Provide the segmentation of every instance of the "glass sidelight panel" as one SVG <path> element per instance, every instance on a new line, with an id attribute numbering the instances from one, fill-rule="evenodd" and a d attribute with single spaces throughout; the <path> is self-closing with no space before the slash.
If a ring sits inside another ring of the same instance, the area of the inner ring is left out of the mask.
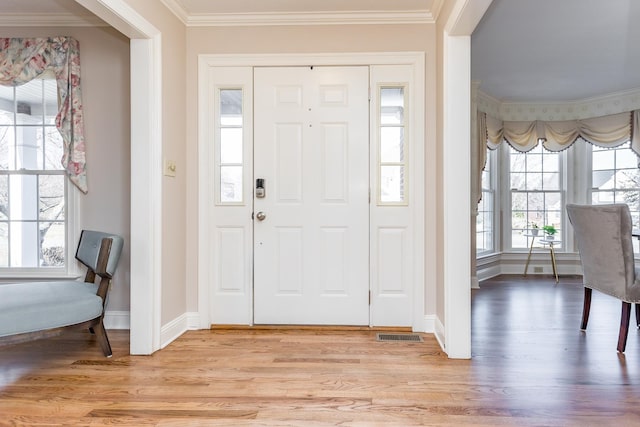
<path id="1" fill-rule="evenodd" d="M 243 152 L 244 146 L 242 89 L 219 89 L 219 113 L 218 122 L 216 152 L 217 156 L 218 200 L 222 204 L 238 204 L 243 202 L 243 173 L 244 165 Z"/>
<path id="2" fill-rule="evenodd" d="M 380 108 L 378 120 L 379 126 L 378 157 L 378 205 L 403 205 L 407 204 L 406 191 L 406 171 L 408 163 L 406 134 L 407 135 L 405 116 L 405 89 L 402 85 L 397 87 L 381 87 L 379 92 Z"/>

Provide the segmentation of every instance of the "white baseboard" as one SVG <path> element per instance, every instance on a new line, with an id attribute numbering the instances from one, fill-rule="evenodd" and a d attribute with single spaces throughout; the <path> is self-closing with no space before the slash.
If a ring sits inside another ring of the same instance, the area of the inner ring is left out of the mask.
<path id="1" fill-rule="evenodd" d="M 471 277 L 471 289 L 478 289 L 480 288 L 479 284 L 479 280 L 477 275 Z"/>
<path id="2" fill-rule="evenodd" d="M 188 318 L 186 313 L 184 313 L 165 325 L 162 326 L 161 330 L 160 349 L 164 348 L 188 330 Z"/>
<path id="3" fill-rule="evenodd" d="M 436 316 L 434 315 L 426 315 L 424 316 L 423 327 L 421 331 L 421 332 L 428 333 L 434 333 L 435 329 L 435 322 Z"/>
<path id="4" fill-rule="evenodd" d="M 478 283 L 483 281 L 497 276 L 503 273 L 500 265 L 490 265 L 484 268 L 478 268 L 477 275 Z"/>
<path id="5" fill-rule="evenodd" d="M 200 317 L 198 312 L 187 312 L 187 324 L 188 330 L 195 330 L 202 329 L 200 323 Z"/>
<path id="6" fill-rule="evenodd" d="M 424 315 L 424 328 L 423 332 L 428 333 L 432 333 L 435 337 L 443 351 L 447 352 L 446 351 L 444 343 L 444 328 L 441 322 L 436 315 Z"/>
<path id="7" fill-rule="evenodd" d="M 440 320 L 436 315 L 435 320 L 435 325 L 434 334 L 440 346 L 445 353 L 446 353 L 445 336 L 445 331 L 444 326 Z"/>
<path id="8" fill-rule="evenodd" d="M 188 330 L 194 330 L 199 329 L 199 316 L 197 312 L 188 312 L 181 315 L 161 328 L 161 348 L 164 348 L 183 334 Z"/>
<path id="9" fill-rule="evenodd" d="M 103 321 L 104 323 L 105 329 L 121 329 L 130 330 L 130 311 L 106 311 Z"/>

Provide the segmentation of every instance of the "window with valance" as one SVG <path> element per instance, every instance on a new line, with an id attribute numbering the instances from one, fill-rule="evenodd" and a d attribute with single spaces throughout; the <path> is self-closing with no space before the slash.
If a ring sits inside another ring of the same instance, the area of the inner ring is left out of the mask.
<path id="1" fill-rule="evenodd" d="M 45 38 L 0 38 L 0 276 L 36 277 L 54 277 L 69 274 L 73 265 L 73 245 L 66 244 L 74 238 L 75 222 L 75 193 L 68 191 L 73 184 L 84 194 L 87 190 L 82 103 L 81 99 L 79 45 L 74 38 L 60 36 Z"/>
<path id="2" fill-rule="evenodd" d="M 504 141 L 516 150 L 522 152 L 528 152 L 541 143 L 545 149 L 555 152 L 562 151 L 568 148 L 578 140 L 581 139 L 599 147 L 613 148 L 630 141 L 630 148 L 640 157 L 640 109 L 616 114 L 579 120 L 557 121 L 503 121 L 491 116 L 484 112 L 478 111 L 477 130 L 479 148 L 477 161 L 479 174 L 483 170 L 486 162 L 486 148 L 495 149 Z M 476 200 L 480 200 L 482 195 L 481 182 L 481 176 L 476 176 L 476 185 L 474 189 Z"/>
<path id="3" fill-rule="evenodd" d="M 19 86 L 31 81 L 48 71 L 54 72 L 57 88 L 59 109 L 55 119 L 55 124 L 63 139 L 63 152 L 61 163 L 69 178 L 77 188 L 86 193 L 87 189 L 83 115 L 80 84 L 80 68 L 79 45 L 74 38 L 61 36 L 46 38 L 0 38 L 0 85 L 7 86 Z"/>

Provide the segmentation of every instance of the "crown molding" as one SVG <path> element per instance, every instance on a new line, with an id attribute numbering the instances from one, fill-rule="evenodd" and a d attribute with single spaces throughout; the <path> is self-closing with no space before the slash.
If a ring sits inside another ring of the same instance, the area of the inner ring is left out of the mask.
<path id="1" fill-rule="evenodd" d="M 504 121 L 533 121 L 538 120 L 553 121 L 576 120 L 609 115 L 636 110 L 640 109 L 640 87 L 628 90 L 579 100 L 565 102 L 545 103 L 503 102 L 481 91 L 478 91 L 478 109 Z"/>
<path id="2" fill-rule="evenodd" d="M 0 15 L 0 27 L 98 27 L 109 26 L 103 21 L 94 15 L 80 16 L 69 14 L 18 14 L 4 13 Z"/>
<path id="3" fill-rule="evenodd" d="M 181 3 L 175 0 L 161 0 L 161 1 L 184 25 L 187 25 L 188 19 L 188 13 L 184 8 Z"/>
<path id="4" fill-rule="evenodd" d="M 416 24 L 435 23 L 435 18 L 429 10 L 376 11 L 343 11 L 313 12 L 274 12 L 240 13 L 200 14 L 189 14 L 184 8 L 179 0 L 161 0 L 164 5 L 179 19 L 187 26 L 192 27 L 219 26 L 271 26 L 294 25 L 337 25 L 360 24 Z M 439 12 L 443 0 L 436 0 Z"/>
<path id="5" fill-rule="evenodd" d="M 430 10 L 432 17 L 434 23 L 439 17 L 443 7 L 445 0 L 433 0 L 433 2 L 430 8 Z"/>
<path id="6" fill-rule="evenodd" d="M 275 13 L 271 12 L 257 13 L 240 13 L 196 15 L 190 15 L 187 19 L 187 26 L 271 26 L 294 25 L 339 25 L 362 24 L 422 24 L 435 22 L 430 12 L 421 10 L 419 11 L 360 11 L 338 12 L 293 12 Z"/>

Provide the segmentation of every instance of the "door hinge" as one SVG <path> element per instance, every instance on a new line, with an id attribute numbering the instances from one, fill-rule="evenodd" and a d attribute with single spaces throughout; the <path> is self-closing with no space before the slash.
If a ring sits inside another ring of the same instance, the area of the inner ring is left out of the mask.
<path id="1" fill-rule="evenodd" d="M 371 291 L 368 292 L 369 295 L 369 299 L 368 304 L 371 305 Z"/>
<path id="2" fill-rule="evenodd" d="M 369 187 L 368 194 L 368 201 L 370 205 L 371 202 L 371 190 Z"/>

